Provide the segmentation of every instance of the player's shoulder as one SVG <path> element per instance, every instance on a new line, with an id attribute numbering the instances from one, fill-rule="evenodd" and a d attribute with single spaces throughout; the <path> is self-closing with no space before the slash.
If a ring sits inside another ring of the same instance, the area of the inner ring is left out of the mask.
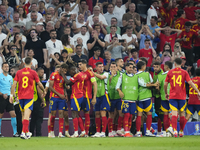
<path id="1" fill-rule="evenodd" d="M 86 73 L 91 76 L 94 76 L 93 72 L 89 70 L 87 70 Z"/>

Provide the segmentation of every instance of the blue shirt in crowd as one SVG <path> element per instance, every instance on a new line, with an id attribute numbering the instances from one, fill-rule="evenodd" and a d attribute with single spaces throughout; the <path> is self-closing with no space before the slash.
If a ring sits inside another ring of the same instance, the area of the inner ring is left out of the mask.
<path id="1" fill-rule="evenodd" d="M 11 87 L 13 83 L 13 79 L 11 75 L 9 75 L 5 76 L 2 72 L 0 75 L 0 91 L 3 95 L 4 94 L 10 95 L 11 91 Z"/>

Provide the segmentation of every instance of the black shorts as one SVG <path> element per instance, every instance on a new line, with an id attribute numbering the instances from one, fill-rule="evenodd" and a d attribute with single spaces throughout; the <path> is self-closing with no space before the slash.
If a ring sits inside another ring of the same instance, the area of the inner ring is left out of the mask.
<path id="1" fill-rule="evenodd" d="M 160 107 L 161 109 L 161 98 L 159 97 L 160 98 L 155 98 L 155 102 L 154 100 L 155 106 L 155 110 L 156 112 L 160 112 L 161 111 Z"/>
<path id="2" fill-rule="evenodd" d="M 13 103 L 12 105 L 9 101 L 9 95 L 7 99 L 4 99 L 2 95 L 0 95 L 0 112 L 1 114 L 5 112 L 4 111 L 5 109 L 7 113 L 8 112 L 15 110 L 14 109 Z"/>

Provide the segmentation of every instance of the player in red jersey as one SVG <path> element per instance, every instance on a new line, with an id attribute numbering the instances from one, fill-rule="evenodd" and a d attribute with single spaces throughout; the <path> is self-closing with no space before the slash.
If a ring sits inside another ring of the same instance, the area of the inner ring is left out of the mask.
<path id="1" fill-rule="evenodd" d="M 188 72 L 182 69 L 181 70 L 182 59 L 178 58 L 176 58 L 175 61 L 175 68 L 169 71 L 167 74 L 164 85 L 165 96 L 168 101 L 169 99 L 169 104 L 172 111 L 172 116 L 171 121 L 172 127 L 167 128 L 167 132 L 169 132 L 175 137 L 179 136 L 178 135 L 177 130 L 177 119 L 178 111 L 180 111 L 180 126 L 182 126 L 184 122 L 185 118 L 185 113 L 184 113 L 186 105 L 186 94 L 185 81 L 187 81 L 190 86 L 196 91 L 199 96 L 200 96 L 200 92 L 199 91 L 190 78 Z M 167 89 L 168 83 L 170 83 L 170 93 L 168 96 Z"/>
<path id="2" fill-rule="evenodd" d="M 21 69 L 22 70 L 17 71 L 16 75 L 14 79 L 14 82 L 11 89 L 10 102 L 11 103 L 13 103 L 13 94 L 15 98 L 15 89 L 18 82 L 18 95 L 20 106 L 20 107 L 22 114 L 22 122 L 23 126 L 21 135 L 19 136 L 23 139 L 30 139 L 32 133 L 30 133 L 28 128 L 29 126 L 29 119 L 31 112 L 33 109 L 33 102 L 34 88 L 35 82 L 37 83 L 40 88 L 43 92 L 43 96 L 47 95 L 42 84 L 39 79 L 38 75 L 37 74 L 34 70 L 30 69 L 32 64 L 31 61 L 32 60 L 30 57 L 26 57 L 25 62 L 25 68 Z"/>
<path id="3" fill-rule="evenodd" d="M 196 110 L 197 112 L 200 116 L 200 101 L 198 95 L 196 94 L 198 94 L 190 85 L 189 90 L 189 97 L 186 113 L 187 113 L 186 118 L 179 120 L 183 122 L 181 126 L 180 124 L 180 129 L 179 136 L 181 136 L 181 138 L 184 134 L 183 132 L 185 125 L 191 116 L 192 115 L 195 113 Z M 196 71 L 196 77 L 192 78 L 192 81 L 199 90 L 200 86 L 200 68 L 197 68 Z"/>
<path id="4" fill-rule="evenodd" d="M 82 132 L 81 131 L 80 137 L 84 137 L 85 135 L 85 131 L 82 119 L 79 117 L 79 113 L 83 102 L 83 90 L 84 80 L 84 76 L 82 72 L 78 72 L 77 68 L 74 66 L 73 66 L 69 69 L 69 73 L 71 77 L 69 80 L 66 78 L 64 74 L 62 74 L 63 77 L 65 82 L 67 85 L 71 85 L 72 90 L 71 97 L 71 108 L 73 121 L 74 129 L 74 134 L 70 137 L 78 137 L 78 126 L 79 126 Z"/>
<path id="5" fill-rule="evenodd" d="M 186 19 L 186 15 L 184 10 L 180 9 L 177 13 L 177 16 L 175 16 L 179 19 L 176 19 L 175 24 L 175 29 L 183 30 L 185 27 L 185 23 L 189 21 L 190 20 Z"/>
<path id="6" fill-rule="evenodd" d="M 86 136 L 88 136 L 88 133 L 90 125 L 90 117 L 89 113 L 90 109 L 90 101 L 93 105 L 94 106 L 96 102 L 97 89 L 97 85 L 96 80 L 93 73 L 89 70 L 87 68 L 87 61 L 83 59 L 81 59 L 78 64 L 79 69 L 81 70 L 84 76 L 84 80 L 83 93 L 84 97 L 83 102 L 81 109 L 84 111 L 85 117 L 85 128 Z M 93 99 L 92 96 L 92 86 L 93 88 Z"/>
<path id="7" fill-rule="evenodd" d="M 66 64 L 62 64 L 59 72 L 55 72 L 51 74 L 49 84 L 49 89 L 51 90 L 50 94 L 51 96 L 50 100 L 51 108 L 51 117 L 50 121 L 51 129 L 51 133 L 55 132 L 54 131 L 54 126 L 56 114 L 56 110 L 58 109 L 59 115 L 59 133 L 58 137 L 65 137 L 62 135 L 64 120 L 64 112 L 66 105 L 65 99 L 66 100 L 68 99 L 64 84 L 65 83 L 63 77 L 61 76 L 61 72 L 62 73 L 66 74 L 67 72 L 68 65 Z"/>

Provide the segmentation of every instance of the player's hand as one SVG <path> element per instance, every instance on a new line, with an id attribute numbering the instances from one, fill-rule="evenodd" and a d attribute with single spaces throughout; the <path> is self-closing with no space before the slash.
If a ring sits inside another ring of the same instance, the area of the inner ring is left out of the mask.
<path id="1" fill-rule="evenodd" d="M 65 95 L 60 94 L 59 96 L 61 99 L 65 99 Z"/>
<path id="2" fill-rule="evenodd" d="M 91 102 L 93 105 L 93 107 L 96 103 L 96 98 L 93 98 Z"/>
<path id="3" fill-rule="evenodd" d="M 6 99 L 8 98 L 8 95 L 7 94 L 3 94 L 3 98 Z"/>
<path id="4" fill-rule="evenodd" d="M 66 102 L 68 102 L 69 101 L 68 96 L 69 95 L 65 95 Z"/>
<path id="5" fill-rule="evenodd" d="M 17 99 L 16 97 L 15 100 L 18 104 L 19 100 L 18 97 Z"/>
<path id="6" fill-rule="evenodd" d="M 158 85 L 159 87 L 159 82 L 157 81 L 154 85 L 157 87 Z"/>
<path id="7" fill-rule="evenodd" d="M 119 95 L 121 99 L 125 96 L 124 95 L 122 91 L 119 91 Z"/>
<path id="8" fill-rule="evenodd" d="M 166 94 L 165 95 L 166 100 L 169 100 L 169 96 L 170 95 Z"/>
<path id="9" fill-rule="evenodd" d="M 13 103 L 13 96 L 10 96 L 9 101 L 12 105 Z"/>
<path id="10" fill-rule="evenodd" d="M 41 102 L 41 107 L 44 108 L 46 106 L 44 101 Z"/>

